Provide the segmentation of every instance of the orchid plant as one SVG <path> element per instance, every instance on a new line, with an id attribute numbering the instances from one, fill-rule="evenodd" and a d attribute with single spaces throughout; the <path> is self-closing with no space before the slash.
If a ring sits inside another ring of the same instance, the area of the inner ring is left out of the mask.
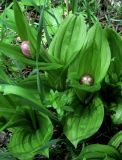
<path id="1" fill-rule="evenodd" d="M 62 131 L 66 138 L 76 150 L 79 144 L 84 144 L 90 138 L 99 131 L 102 124 L 107 113 L 111 113 L 109 115 L 113 124 L 122 124 L 122 82 L 122 41 L 120 35 L 113 30 L 109 28 L 104 27 L 97 21 L 91 26 L 88 25 L 83 14 L 70 13 L 58 23 L 55 31 L 55 35 L 51 37 L 48 33 L 52 29 L 46 26 L 46 17 L 51 15 L 47 10 L 46 3 L 41 4 L 41 8 L 37 5 L 35 0 L 28 3 L 33 3 L 40 13 L 40 17 L 38 26 L 30 25 L 25 16 L 22 10 L 21 5 L 17 0 L 13 0 L 13 11 L 9 8 L 5 9 L 8 11 L 14 16 L 11 22 L 8 18 L 2 19 L 10 29 L 14 31 L 20 38 L 21 44 L 7 42 L 5 37 L 0 40 L 0 56 L 1 62 L 0 75 L 0 131 L 7 129 L 13 133 L 7 146 L 8 151 L 16 158 L 23 160 L 32 160 L 36 154 L 40 154 L 50 158 L 50 151 L 49 153 L 53 141 L 53 145 L 60 141 L 61 138 L 53 139 L 55 124 L 56 123 L 60 124 L 64 130 Z M 72 157 L 73 160 L 90 160 L 94 159 L 107 160 L 122 160 L 122 131 L 120 131 L 114 135 L 107 144 L 90 144 L 83 147 L 79 155 L 75 154 Z M 2 62 L 6 57 L 18 66 L 30 66 L 32 71 L 30 73 L 28 77 L 21 77 L 17 79 L 6 72 L 4 64 Z M 45 45 L 45 41 L 47 41 L 48 46 Z M 43 38 L 43 34 L 47 39 Z"/>

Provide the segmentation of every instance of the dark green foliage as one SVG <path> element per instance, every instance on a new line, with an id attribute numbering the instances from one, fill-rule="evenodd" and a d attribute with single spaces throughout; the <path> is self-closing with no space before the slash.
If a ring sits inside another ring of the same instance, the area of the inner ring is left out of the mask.
<path id="1" fill-rule="evenodd" d="M 6 131 L 7 129 L 13 134 L 7 142 L 5 150 L 0 150 L 0 158 L 7 160 L 6 158 L 12 159 L 27 160 L 38 159 L 37 157 L 44 157 L 44 159 L 62 159 L 85 160 L 122 160 L 122 131 L 120 130 L 122 123 L 122 40 L 119 34 L 108 27 L 103 27 L 92 12 L 92 7 L 94 8 L 95 1 L 83 1 L 80 7 L 81 1 L 67 1 L 66 4 L 62 1 L 53 3 L 49 0 L 39 0 L 41 1 L 32 0 L 28 1 L 24 0 L 19 1 L 14 0 L 4 11 L 1 15 L 0 26 L 1 31 L 0 48 L 0 131 Z M 29 41 L 30 57 L 23 56 L 20 45 L 23 41 Z M 32 22 L 27 17 L 30 8 L 33 9 L 36 21 Z M 83 6 L 87 6 L 85 12 L 79 12 Z M 5 27 L 8 32 L 4 34 Z M 67 11 L 67 16 L 62 14 Z M 112 132 L 112 127 L 117 129 Z M 19 40 L 15 40 L 19 35 Z M 11 33 L 11 37 L 8 33 Z"/>

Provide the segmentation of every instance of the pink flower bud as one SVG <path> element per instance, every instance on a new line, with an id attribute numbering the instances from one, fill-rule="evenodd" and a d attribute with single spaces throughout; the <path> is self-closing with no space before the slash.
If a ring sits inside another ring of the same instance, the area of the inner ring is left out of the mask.
<path id="1" fill-rule="evenodd" d="M 23 41 L 21 44 L 21 49 L 23 53 L 26 57 L 30 57 L 30 50 L 29 45 L 29 41 Z"/>

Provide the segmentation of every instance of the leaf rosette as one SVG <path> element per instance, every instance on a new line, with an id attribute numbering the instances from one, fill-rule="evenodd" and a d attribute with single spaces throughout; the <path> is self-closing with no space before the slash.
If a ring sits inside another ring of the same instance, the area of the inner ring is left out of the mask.
<path id="1" fill-rule="evenodd" d="M 8 147 L 9 151 L 16 157 L 22 160 L 25 159 L 29 160 L 33 159 L 34 155 L 39 154 L 44 155 L 48 157 L 49 155 L 49 146 L 48 144 L 50 139 L 51 139 L 53 132 L 53 127 L 51 122 L 49 118 L 45 115 L 41 113 L 34 110 L 30 110 L 30 108 L 26 108 L 21 111 L 20 111 L 16 114 L 14 118 L 15 120 L 15 125 L 13 122 L 13 135 L 10 140 Z"/>
<path id="2" fill-rule="evenodd" d="M 101 83 L 105 76 L 108 70 L 110 64 L 111 56 L 110 50 L 106 35 L 104 30 L 99 23 L 95 23 L 93 27 L 90 28 L 87 34 L 86 40 L 80 52 L 72 63 L 69 68 L 68 76 L 69 84 L 76 89 L 76 92 L 81 99 L 82 100 L 84 100 L 83 96 L 86 91 L 87 92 L 94 92 L 99 90 L 101 86 Z M 90 76 L 91 78 L 91 83 L 90 84 L 80 83 L 82 79 L 85 76 Z"/>

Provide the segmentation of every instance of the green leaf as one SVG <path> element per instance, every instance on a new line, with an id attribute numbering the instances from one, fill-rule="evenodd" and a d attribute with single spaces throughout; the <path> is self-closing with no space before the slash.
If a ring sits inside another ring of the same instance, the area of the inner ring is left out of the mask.
<path id="1" fill-rule="evenodd" d="M 113 147 L 108 145 L 96 144 L 91 144 L 93 145 L 89 145 L 84 148 L 81 152 L 79 156 L 74 159 L 75 160 L 84 160 L 82 159 L 91 160 L 95 159 L 98 160 L 103 160 L 107 156 L 114 159 L 115 160 L 121 160 L 122 157 L 118 151 Z M 109 159 L 110 158 L 106 159 L 109 160 Z"/>
<path id="2" fill-rule="evenodd" d="M 34 89 L 29 89 L 23 88 L 19 86 L 10 85 L 6 84 L 0 84 L 0 92 L 3 92 L 5 96 L 6 95 L 7 95 L 11 94 L 10 95 L 12 94 L 20 97 L 24 99 L 21 100 L 25 100 L 25 104 L 27 103 L 31 107 L 49 116 L 50 117 L 54 118 L 55 119 L 54 117 L 52 113 L 49 113 L 51 112 L 47 110 L 40 100 L 40 98 L 37 92 L 38 91 L 32 90 Z"/>
<path id="3" fill-rule="evenodd" d="M 57 111 L 59 119 L 62 118 L 63 118 L 64 114 L 66 111 L 71 112 L 73 112 L 74 111 L 72 107 L 71 106 L 72 102 L 73 104 L 74 98 L 75 97 L 73 92 L 72 90 L 68 90 L 64 92 L 60 92 L 56 91 L 55 92 L 52 90 L 50 90 L 50 93 L 48 95 L 46 101 L 47 99 L 50 103 L 51 107 L 53 107 Z"/>
<path id="4" fill-rule="evenodd" d="M 119 150 L 122 155 L 122 145 L 120 145 Z"/>
<path id="5" fill-rule="evenodd" d="M 10 96 L 8 96 L 2 95 L 0 92 L 0 130 L 2 130 L 2 129 L 10 119 L 12 116 L 13 115 L 15 114 L 16 110 L 16 109 L 15 105 Z M 15 99 L 14 100 L 15 102 Z"/>
<path id="6" fill-rule="evenodd" d="M 59 7 L 48 9 L 49 10 L 45 10 L 44 16 L 45 20 L 45 24 L 49 33 L 52 35 L 54 35 L 56 32 L 58 28 L 60 23 L 62 22 L 63 18 L 62 19 L 63 11 L 62 7 L 58 6 Z"/>
<path id="7" fill-rule="evenodd" d="M 20 37 L 21 37 L 22 40 L 28 40 L 27 25 L 27 21 L 24 16 L 16 0 L 14 0 L 14 13 L 16 24 L 17 29 Z"/>
<path id="8" fill-rule="evenodd" d="M 0 82 L 2 79 L 2 82 L 11 84 L 12 82 L 12 81 L 6 73 L 1 69 L 0 70 Z"/>
<path id="9" fill-rule="evenodd" d="M 120 151 L 122 154 L 122 150 L 120 150 L 120 146 L 122 149 L 122 143 L 121 145 L 122 141 L 122 130 L 120 131 L 113 136 L 108 143 L 110 145 L 114 147 Z"/>
<path id="10" fill-rule="evenodd" d="M 114 105 L 111 109 L 114 113 L 111 115 L 112 120 L 114 124 L 122 124 L 122 102 L 119 103 Z"/>
<path id="11" fill-rule="evenodd" d="M 37 5 L 38 6 L 43 5 L 45 0 L 28 0 L 30 1 L 26 0 L 21 0 L 24 6 L 25 5 L 33 6 L 33 4 Z M 50 0 L 47 0 L 47 4 L 51 3 L 50 2 Z"/>
<path id="12" fill-rule="evenodd" d="M 33 126 L 32 120 L 30 116 L 29 118 L 29 110 L 27 109 L 21 111 L 17 118 L 17 120 L 21 118 L 25 119 L 24 125 L 19 127 L 18 125 L 17 127 L 13 133 L 13 135 L 8 146 L 10 153 L 21 160 L 31 159 L 33 158 L 35 154 L 40 154 L 44 155 L 48 157 L 49 155 L 49 149 L 48 147 L 43 149 L 40 149 L 47 144 L 51 137 L 53 133 L 53 127 L 51 122 L 49 118 L 43 114 L 42 113 L 31 111 L 33 112 L 36 119 L 36 126 Z"/>
<path id="13" fill-rule="evenodd" d="M 44 4 L 41 10 L 40 11 L 40 16 L 38 29 L 37 40 L 36 55 L 36 62 L 37 76 L 37 88 L 40 98 L 43 104 L 45 96 L 44 91 L 44 85 L 39 72 L 39 62 L 38 64 L 39 60 L 39 53 L 41 46 L 42 35 L 43 25 L 43 19 L 44 15 L 45 3 Z M 45 2 L 47 1 L 43 1 Z"/>
<path id="14" fill-rule="evenodd" d="M 49 51 L 48 52 L 51 57 L 61 64 L 63 64 L 62 63 L 67 65 L 67 64 L 71 63 L 76 56 L 80 50 L 84 42 L 84 41 L 86 34 L 86 25 L 84 21 L 84 19 L 82 15 L 76 16 L 72 14 L 68 15 L 64 21 L 63 21 L 58 30 L 49 47 Z"/>
<path id="15" fill-rule="evenodd" d="M 33 28 L 28 24 L 27 20 L 22 12 L 20 7 L 17 1 L 15 0 L 14 1 L 14 13 L 16 25 L 18 33 L 22 41 L 27 41 L 31 42 L 29 44 L 31 52 L 31 56 L 34 57 L 35 55 L 36 44 L 36 40 L 35 36 L 36 36 L 34 29 L 35 28 Z"/>
<path id="16" fill-rule="evenodd" d="M 93 135 L 93 134 L 97 132 L 101 125 L 104 117 L 104 109 L 102 101 L 97 97 L 95 98 L 94 98 L 91 104 L 88 105 L 90 106 L 81 106 L 81 104 L 74 107 L 74 113 L 69 114 L 66 118 L 65 116 L 64 122 L 63 120 L 64 133 L 66 136 L 76 148 L 78 143 L 78 142 L 82 141 L 88 138 Z"/>
<path id="17" fill-rule="evenodd" d="M 8 27 L 8 28 L 13 30 L 16 31 L 15 19 L 14 18 L 14 13 L 12 9 L 10 9 L 10 6 L 6 8 L 0 16 L 0 24 L 4 25 L 4 26 Z"/>
<path id="18" fill-rule="evenodd" d="M 39 98 L 37 92 L 35 90 L 29 89 L 25 89 L 21 87 L 17 86 L 4 84 L 0 84 L 0 92 L 4 92 L 4 95 L 10 94 L 14 94 L 20 96 L 24 98 L 26 98 L 33 102 L 37 104 L 40 104 Z"/>
<path id="19" fill-rule="evenodd" d="M 11 105 L 10 99 L 11 101 L 10 97 L 3 95 L 0 93 L 0 103 L 1 107 L 0 108 L 3 107 L 7 106 L 6 107 L 10 106 L 14 108 L 13 102 Z"/>
<path id="20" fill-rule="evenodd" d="M 86 39 L 86 42 L 84 43 L 84 47 L 82 48 L 80 53 L 76 58 L 76 59 L 69 68 L 69 76 L 72 74 L 76 74 L 76 79 L 79 83 L 80 78 L 85 75 L 89 75 L 93 78 L 94 84 L 96 84 L 100 83 L 105 76 L 110 64 L 111 57 L 110 50 L 106 35 L 105 35 L 104 31 L 99 23 L 96 23 L 94 26 L 89 29 Z"/>
<path id="21" fill-rule="evenodd" d="M 120 73 L 121 75 L 122 73 L 122 62 L 121 64 L 122 60 L 122 40 L 120 36 L 116 32 L 111 29 L 107 28 L 106 31 L 109 44 L 111 52 L 111 57 L 112 59 L 111 64 L 109 69 L 109 73 L 112 74 L 112 73 L 116 73 L 119 78 Z"/>
<path id="22" fill-rule="evenodd" d="M 115 160 L 115 158 L 112 158 L 108 156 L 107 156 L 102 160 Z"/>
<path id="23" fill-rule="evenodd" d="M 36 62 L 34 60 L 26 58 L 22 53 L 20 49 L 20 47 L 11 45 L 10 44 L 2 43 L 1 41 L 0 46 L 0 51 L 5 55 L 19 62 L 30 65 L 31 66 L 36 66 Z M 60 64 L 54 63 L 38 62 L 39 69 L 44 70 L 54 70 L 60 68 L 62 68 L 62 65 Z"/>

